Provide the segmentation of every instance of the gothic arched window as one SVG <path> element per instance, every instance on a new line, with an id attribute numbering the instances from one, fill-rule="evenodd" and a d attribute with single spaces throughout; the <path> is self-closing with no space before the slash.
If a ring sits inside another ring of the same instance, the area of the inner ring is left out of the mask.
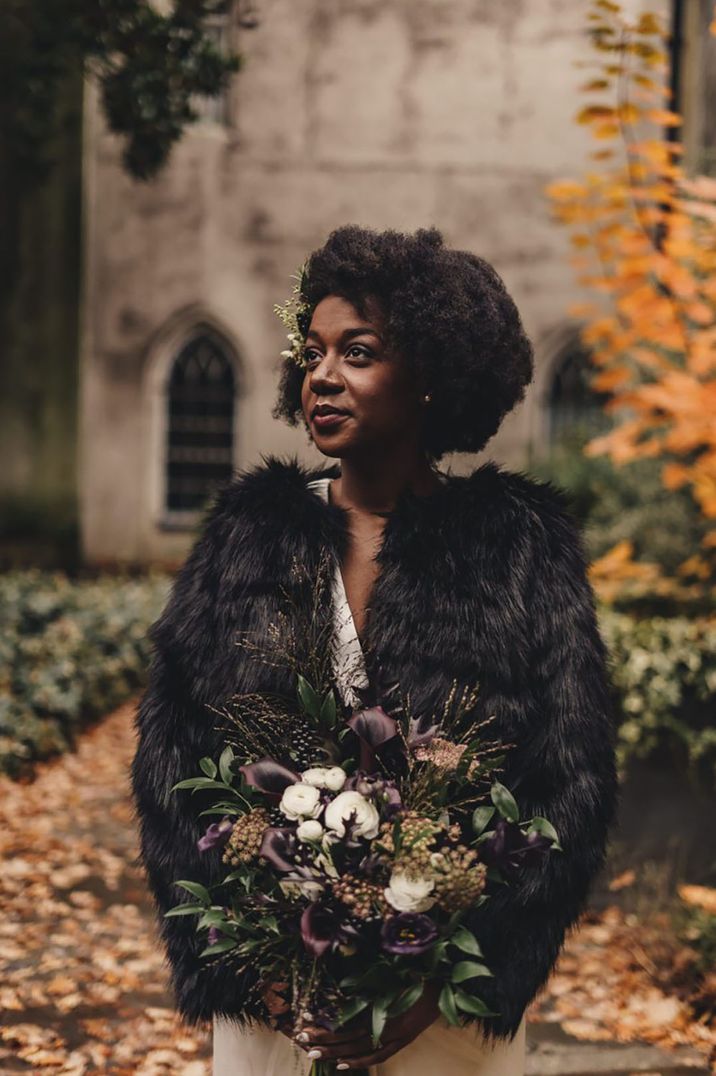
<path id="1" fill-rule="evenodd" d="M 567 437 L 590 438 L 609 426 L 609 419 L 603 410 L 608 396 L 591 388 L 591 381 L 596 371 L 588 351 L 577 342 L 563 352 L 555 367 L 548 393 L 549 439 L 552 445 Z"/>
<path id="2" fill-rule="evenodd" d="M 182 348 L 172 364 L 168 383 L 167 400 L 168 407 L 165 500 L 166 510 L 171 514 L 200 512 L 214 488 L 231 477 L 234 459 L 234 416 L 236 387 L 233 367 L 224 347 L 211 332 L 201 332 L 192 337 Z"/>

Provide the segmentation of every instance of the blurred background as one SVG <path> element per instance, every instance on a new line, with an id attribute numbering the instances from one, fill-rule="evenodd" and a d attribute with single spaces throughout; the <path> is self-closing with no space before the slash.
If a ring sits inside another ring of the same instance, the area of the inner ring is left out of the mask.
<path id="1" fill-rule="evenodd" d="M 713 0 L 336 0 L 91 0 L 4 0 L 0 15 L 0 767 L 4 900 L 11 915 L 0 923 L 0 1072 L 208 1073 L 209 1032 L 182 1028 L 173 1016 L 147 894 L 138 865 L 126 774 L 133 747 L 132 713 L 150 658 L 146 635 L 217 485 L 270 452 L 322 462 L 304 434 L 271 418 L 285 331 L 272 308 L 288 297 L 303 259 L 342 223 L 408 230 L 435 224 L 450 244 L 492 261 L 514 296 L 536 351 L 535 383 L 481 456 L 444 458 L 441 467 L 462 474 L 488 458 L 563 486 L 583 527 L 620 720 L 621 818 L 592 906 L 531 1017 L 529 1073 L 707 1072 L 714 1065 L 716 974 L 716 612 L 716 17 Z"/>

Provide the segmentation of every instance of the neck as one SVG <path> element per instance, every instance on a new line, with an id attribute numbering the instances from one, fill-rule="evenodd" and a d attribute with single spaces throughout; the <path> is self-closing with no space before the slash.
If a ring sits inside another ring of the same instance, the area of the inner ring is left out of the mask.
<path id="1" fill-rule="evenodd" d="M 398 452 L 369 458 L 346 458 L 341 461 L 341 475 L 332 482 L 331 496 L 334 503 L 363 512 L 381 514 L 392 510 L 400 493 L 407 489 L 419 496 L 431 494 L 439 487 L 440 482 L 431 463 L 424 455 L 413 451 L 409 453 Z"/>

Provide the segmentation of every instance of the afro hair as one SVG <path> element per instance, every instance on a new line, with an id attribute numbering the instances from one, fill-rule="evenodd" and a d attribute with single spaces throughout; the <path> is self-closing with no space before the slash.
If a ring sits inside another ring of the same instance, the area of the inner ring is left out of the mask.
<path id="1" fill-rule="evenodd" d="M 424 425 L 424 449 L 431 458 L 438 459 L 447 452 L 478 452 L 497 431 L 504 416 L 520 402 L 533 375 L 533 352 L 517 309 L 500 276 L 488 262 L 471 252 L 446 248 L 437 228 L 419 229 L 412 235 L 389 230 L 379 232 L 355 225 L 347 225 L 332 231 L 324 245 L 309 256 L 300 281 L 300 296 L 310 312 L 301 327 L 305 336 L 312 311 L 322 299 L 334 294 L 348 300 L 365 317 L 367 300 L 377 300 L 385 318 L 386 335 L 392 346 L 406 355 L 432 394 Z M 306 372 L 293 359 L 285 359 L 273 415 L 295 426 L 302 417 L 301 386 Z"/>

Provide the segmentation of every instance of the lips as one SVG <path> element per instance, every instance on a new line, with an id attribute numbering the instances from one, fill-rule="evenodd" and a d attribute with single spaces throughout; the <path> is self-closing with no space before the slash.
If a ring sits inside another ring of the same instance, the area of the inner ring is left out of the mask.
<path id="1" fill-rule="evenodd" d="M 328 431 L 340 425 L 347 419 L 349 412 L 329 405 L 317 405 L 311 413 L 314 426 L 320 430 Z"/>

